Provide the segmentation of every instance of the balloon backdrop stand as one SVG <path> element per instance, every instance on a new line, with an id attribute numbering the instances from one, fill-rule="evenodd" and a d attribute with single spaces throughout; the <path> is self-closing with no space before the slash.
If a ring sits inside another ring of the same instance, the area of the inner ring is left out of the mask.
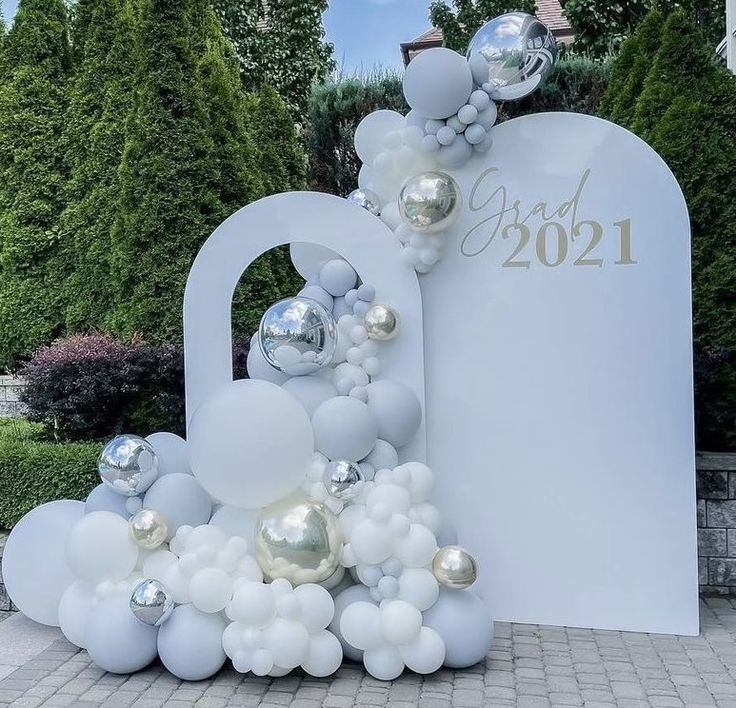
<path id="1" fill-rule="evenodd" d="M 185 680 L 201 680 L 217 672 L 229 658 L 238 672 L 280 677 L 297 668 L 317 677 L 333 674 L 345 658 L 360 661 L 376 679 L 393 680 L 406 669 L 428 675 L 443 666 L 462 669 L 484 659 L 492 643 L 491 613 L 473 588 L 479 569 L 471 551 L 458 547 L 452 519 L 442 519 L 431 500 L 434 477 L 426 462 L 422 303 L 417 274 L 428 274 L 443 256 L 449 231 L 467 198 L 447 171 L 492 151 L 497 100 L 519 100 L 541 84 L 555 61 L 555 43 L 550 31 L 534 17 L 515 12 L 487 23 L 472 41 L 466 57 L 447 49 L 432 49 L 417 56 L 407 68 L 403 88 L 412 112 L 376 111 L 359 124 L 354 140 L 362 165 L 358 189 L 345 199 L 320 194 L 284 193 L 250 205 L 223 223 L 206 242 L 192 266 L 184 301 L 187 417 L 187 441 L 164 431 L 147 438 L 124 434 L 108 443 L 98 461 L 102 481 L 85 502 L 55 501 L 34 509 L 19 522 L 7 540 L 2 574 L 13 602 L 31 619 L 57 627 L 107 672 L 134 673 L 159 657 L 170 672 Z M 307 283 L 296 296 L 270 306 L 251 342 L 247 380 L 232 381 L 231 295 L 244 270 L 261 252 L 290 243 L 292 261 Z"/>

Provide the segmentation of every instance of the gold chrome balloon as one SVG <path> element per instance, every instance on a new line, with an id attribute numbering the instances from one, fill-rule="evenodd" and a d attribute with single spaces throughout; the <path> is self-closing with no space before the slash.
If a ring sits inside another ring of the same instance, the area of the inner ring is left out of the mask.
<path id="1" fill-rule="evenodd" d="M 432 564 L 432 570 L 438 582 L 443 586 L 454 589 L 464 589 L 469 587 L 476 581 L 478 572 L 477 562 L 466 550 L 458 546 L 447 546 L 438 550 L 434 557 Z"/>
<path id="2" fill-rule="evenodd" d="M 390 306 L 381 304 L 375 304 L 370 307 L 365 316 L 364 321 L 364 326 L 370 339 L 381 341 L 387 341 L 392 339 L 397 336 L 399 329 L 399 316 L 397 311 Z"/>
<path id="3" fill-rule="evenodd" d="M 153 509 L 142 508 L 130 518 L 128 523 L 130 536 L 139 547 L 149 550 L 157 548 L 166 541 L 168 534 L 168 525 L 163 514 Z"/>
<path id="4" fill-rule="evenodd" d="M 441 172 L 427 172 L 415 176 L 406 181 L 399 195 L 399 210 L 403 222 L 413 230 L 420 232 L 436 232 L 444 230 L 450 226 L 459 214 L 462 201 L 460 189 L 456 181 L 448 174 Z"/>
<path id="5" fill-rule="evenodd" d="M 295 586 L 307 583 L 320 583 L 331 577 L 339 567 L 342 548 L 342 538 L 337 517 L 325 505 L 299 496 L 293 496 L 265 508 L 261 513 L 256 524 L 254 554 L 267 579 L 286 578 Z"/>

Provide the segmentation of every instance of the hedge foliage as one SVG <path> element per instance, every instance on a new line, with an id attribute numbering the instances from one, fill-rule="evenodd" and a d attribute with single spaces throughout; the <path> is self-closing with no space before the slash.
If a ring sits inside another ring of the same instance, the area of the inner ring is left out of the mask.
<path id="1" fill-rule="evenodd" d="M 105 330 L 124 340 L 143 337 L 152 344 L 180 345 L 182 337 L 182 298 L 189 267 L 203 242 L 224 218 L 256 198 L 305 187 L 306 155 L 291 109 L 264 78 L 256 92 L 245 92 L 235 51 L 208 0 L 79 0 L 70 21 L 65 0 L 20 0 L 13 27 L 2 35 L 0 61 L 0 369 L 14 368 L 40 347 L 67 333 Z M 266 306 L 298 289 L 300 282 L 282 249 L 267 254 L 249 268 L 235 296 L 235 330 L 242 338 L 250 334 Z M 269 59 L 271 70 L 292 59 L 282 51 Z M 296 4 L 283 1 L 283 13 L 297 12 Z M 321 24 L 311 32 L 321 42 Z M 316 22 L 313 13 L 302 21 Z"/>
<path id="2" fill-rule="evenodd" d="M 76 499 L 82 501 L 99 482 L 96 462 L 102 446 L 96 443 L 73 443 L 59 444 L 39 439 L 40 426 L 17 421 L 0 420 L 0 528 L 10 528 L 26 513 L 41 504 L 58 499 Z"/>
<path id="3" fill-rule="evenodd" d="M 694 336 L 696 355 L 696 405 L 698 444 L 701 449 L 736 449 L 736 181 L 733 177 L 733 166 L 736 162 L 736 78 L 724 68 L 717 65 L 701 31 L 683 10 L 675 10 L 663 24 L 659 13 L 653 12 L 624 47 L 612 70 L 613 80 L 602 104 L 606 114 L 640 135 L 665 159 L 677 178 L 689 206 L 692 231 Z"/>

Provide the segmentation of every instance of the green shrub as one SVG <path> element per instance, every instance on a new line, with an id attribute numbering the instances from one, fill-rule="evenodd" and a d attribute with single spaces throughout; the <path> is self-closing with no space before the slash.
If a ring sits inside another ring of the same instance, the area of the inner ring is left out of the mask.
<path id="1" fill-rule="evenodd" d="M 60 444 L 38 440 L 40 427 L 19 421 L 0 421 L 0 528 L 10 528 L 26 513 L 40 504 L 59 499 L 71 499 L 84 500 L 89 493 L 99 482 L 95 464 L 102 445 L 95 443 L 72 443 Z"/>

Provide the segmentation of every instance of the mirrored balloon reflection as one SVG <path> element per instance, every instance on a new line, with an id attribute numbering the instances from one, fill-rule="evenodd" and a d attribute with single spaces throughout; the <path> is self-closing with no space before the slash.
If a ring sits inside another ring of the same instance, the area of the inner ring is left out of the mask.
<path id="1" fill-rule="evenodd" d="M 323 504 L 301 497 L 295 496 L 272 505 L 262 511 L 256 524 L 254 551 L 257 560 L 267 579 L 286 578 L 294 585 L 322 582 L 331 577 L 339 567 L 342 548 L 342 538 L 337 517 Z"/>
<path id="2" fill-rule="evenodd" d="M 337 346 L 337 325 L 331 313 L 322 305 L 314 300 L 302 297 L 284 299 L 270 307 L 263 316 L 259 330 L 259 344 L 264 357 L 272 367 L 290 376 L 308 375 L 331 363 Z"/>
<path id="3" fill-rule="evenodd" d="M 454 589 L 464 589 L 469 587 L 477 580 L 478 572 L 477 562 L 474 557 L 462 547 L 453 545 L 440 548 L 435 555 L 432 564 L 432 571 L 439 583 L 446 587 Z"/>
<path id="4" fill-rule="evenodd" d="M 420 174 L 409 179 L 402 188 L 399 198 L 399 210 L 403 222 L 416 232 L 437 232 L 448 228 L 455 220 L 459 214 L 462 202 L 460 188 L 456 181 L 446 173 L 433 171 Z"/>
<path id="5" fill-rule="evenodd" d="M 160 626 L 169 618 L 174 608 L 174 602 L 163 584 L 156 580 L 143 580 L 133 590 L 130 601 L 130 607 L 133 614 L 139 621 L 152 626 Z"/>
<path id="6" fill-rule="evenodd" d="M 492 98 L 498 100 L 518 100 L 530 94 L 547 78 L 555 63 L 557 51 L 555 38 L 550 29 L 534 16 L 521 12 L 512 12 L 497 17 L 483 25 L 470 42 L 467 55 L 475 82 L 489 92 Z"/>
<path id="7" fill-rule="evenodd" d="M 112 440 L 105 446 L 98 459 L 98 471 L 102 481 L 116 492 L 124 496 L 136 496 L 146 491 L 158 477 L 158 460 L 154 449 L 149 442 L 139 436 L 131 435 L 120 435 Z"/>

